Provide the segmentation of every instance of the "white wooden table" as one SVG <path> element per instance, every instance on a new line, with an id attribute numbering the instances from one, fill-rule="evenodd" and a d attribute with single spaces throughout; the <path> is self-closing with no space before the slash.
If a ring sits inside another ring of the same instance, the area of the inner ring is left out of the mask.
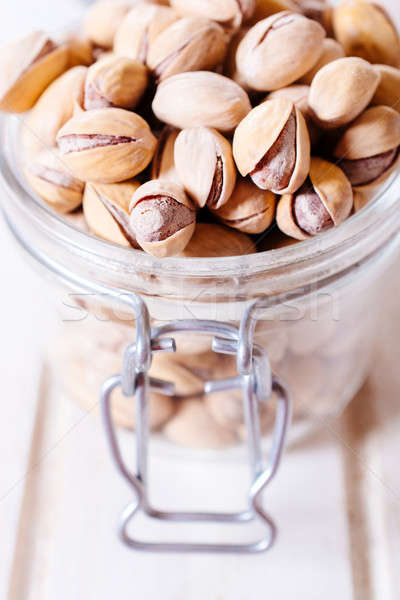
<path id="1" fill-rule="evenodd" d="M 368 383 L 342 417 L 287 455 L 282 468 L 267 497 L 267 505 L 280 527 L 280 538 L 272 553 L 256 557 L 168 556 L 134 554 L 120 545 L 115 536 L 116 515 L 132 495 L 111 466 L 100 424 L 95 418 L 85 416 L 61 394 L 49 394 L 50 382 L 41 380 L 41 367 L 48 337 L 57 325 L 53 306 L 40 281 L 23 262 L 0 219 L 0 269 L 2 286 L 0 295 L 2 404 L 0 424 L 0 597 L 14 600 L 129 599 L 133 597 L 168 600 L 255 600 L 264 597 L 282 600 L 393 600 L 400 597 L 400 473 L 397 460 L 400 455 L 400 331 L 399 316 L 400 276 L 394 276 L 382 314 L 382 327 L 377 341 L 376 362 Z M 220 491 L 220 507 L 235 502 L 241 491 L 235 480 L 245 466 L 227 462 L 192 462 L 156 456 L 153 466 L 155 493 L 171 504 L 178 493 L 186 494 L 187 502 L 208 502 L 210 480 Z M 79 4 L 74 0 L 62 2 L 14 0 L 2 8 L 1 40 L 36 26 L 53 27 L 76 16 Z M 198 484 L 188 495 L 188 482 L 198 479 Z M 167 475 L 175 486 L 165 484 Z M 129 449 L 130 438 L 123 441 Z"/>

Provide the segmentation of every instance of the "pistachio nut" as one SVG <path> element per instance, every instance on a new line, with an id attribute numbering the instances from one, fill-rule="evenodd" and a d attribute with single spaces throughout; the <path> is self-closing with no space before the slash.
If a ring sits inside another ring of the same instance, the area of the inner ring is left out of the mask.
<path id="1" fill-rule="evenodd" d="M 168 422 L 163 431 L 167 438 L 176 444 L 186 447 L 208 449 L 219 449 L 228 447 L 233 445 L 238 441 L 236 435 L 231 431 L 223 427 L 216 422 L 210 414 L 202 400 L 193 399 L 182 402 L 175 416 Z"/>
<path id="2" fill-rule="evenodd" d="M 66 45 L 58 46 L 43 32 L 36 31 L 16 41 L 8 43 L 1 48 L 0 55 L 0 111 L 16 113 L 21 113 L 31 109 L 39 97 L 52 82 L 68 68 L 68 49 Z"/>
<path id="3" fill-rule="evenodd" d="M 186 258 L 206 258 L 248 255 L 256 252 L 256 248 L 251 238 L 244 233 L 213 223 L 198 223 L 194 234 L 186 247 L 178 256 Z M 214 355 L 214 361 L 216 360 Z"/>
<path id="4" fill-rule="evenodd" d="M 385 180 L 398 164 L 400 149 L 400 114 L 391 108 L 386 106 L 375 106 L 367 110 L 353 123 L 347 129 L 339 141 L 334 151 L 335 158 L 339 160 L 339 165 L 345 173 L 354 187 L 360 187 L 379 184 Z"/>
<path id="5" fill-rule="evenodd" d="M 113 184 L 100 184 L 88 183 L 86 186 L 83 201 L 83 208 L 86 221 L 90 231 L 95 235 L 103 239 L 124 247 L 128 247 L 139 248 L 130 224 L 130 214 L 129 209 L 131 200 L 133 195 L 141 185 L 133 180 L 125 182 Z"/>
<path id="6" fill-rule="evenodd" d="M 54 81 L 41 96 L 33 108 L 25 119 L 21 128 L 21 139 L 25 157 L 28 158 L 45 149 L 55 146 L 58 132 L 65 123 L 77 112 L 81 111 L 83 106 L 84 88 L 87 71 L 85 66 L 78 66 L 69 70 Z"/>
<path id="7" fill-rule="evenodd" d="M 137 60 L 112 55 L 100 60 L 89 68 L 86 80 L 84 107 L 87 110 L 110 107 L 116 107 L 130 109 L 134 109 L 143 95 L 147 87 L 148 81 L 148 76 L 146 67 Z"/>
<path id="8" fill-rule="evenodd" d="M 116 33 L 114 41 L 114 52 L 118 55 L 127 57 L 138 60 L 145 64 L 147 60 L 148 51 L 156 38 L 168 27 L 178 19 L 178 15 L 170 7 L 141 3 L 130 10 L 121 23 Z"/>
<path id="9" fill-rule="evenodd" d="M 345 53 L 343 47 L 335 40 L 330 38 L 326 38 L 323 42 L 323 48 L 322 53 L 319 59 L 312 69 L 305 74 L 301 79 L 301 83 L 303 83 L 310 86 L 316 74 L 326 65 L 338 59 L 345 57 Z"/>
<path id="10" fill-rule="evenodd" d="M 370 103 L 380 82 L 380 75 L 370 64 L 361 58 L 353 57 L 345 57 L 334 61 L 323 67 L 315 76 L 312 82 L 309 99 L 310 106 L 317 124 L 326 129 L 341 127 L 353 121 Z"/>
<path id="11" fill-rule="evenodd" d="M 179 177 L 176 170 L 175 165 L 174 153 L 175 143 L 179 133 L 180 132 L 176 129 L 166 126 L 162 131 L 160 136 L 159 136 L 157 148 L 153 159 L 152 168 L 152 179 L 170 180 L 175 182 L 179 182 Z"/>
<path id="12" fill-rule="evenodd" d="M 177 74 L 163 81 L 159 85 L 152 105 L 155 115 L 162 121 L 180 129 L 192 127 L 211 127 L 223 132 L 231 132 L 251 110 L 251 105 L 247 94 L 240 86 L 228 78 L 213 72 L 202 71 Z"/>
<path id="13" fill-rule="evenodd" d="M 68 170 L 64 164 L 56 148 L 50 150 L 44 150 L 31 159 L 26 163 L 24 171 L 28 182 L 35 192 L 50 206 L 59 213 L 65 214 L 73 211 L 81 205 L 84 189 L 84 183 L 73 176 Z"/>
<path id="14" fill-rule="evenodd" d="M 300 14 L 284 11 L 261 21 L 251 28 L 240 43 L 237 52 L 237 66 L 240 77 L 245 81 L 250 88 L 259 91 L 272 91 L 290 85 L 307 73 L 315 64 L 322 52 L 322 44 L 326 34 L 322 26 L 318 23 L 305 17 Z"/>
<path id="15" fill-rule="evenodd" d="M 400 66 L 400 43 L 399 36 L 393 23 L 383 7 L 376 3 L 363 0 L 343 0 L 334 8 L 333 19 L 333 25 L 336 39 L 342 44 L 348 56 L 358 56 L 372 63 L 386 64 L 396 67 Z"/>
<path id="16" fill-rule="evenodd" d="M 170 0 L 171 6 L 182 16 L 188 16 L 208 18 L 216 22 L 220 25 L 229 33 L 233 32 L 239 29 L 241 25 L 252 17 L 255 7 L 255 0 L 203 0 L 199 3 L 198 0 Z"/>
<path id="17" fill-rule="evenodd" d="M 217 210 L 212 211 L 214 216 L 222 223 L 230 227 L 249 234 L 256 234 L 264 232 L 272 223 L 275 217 L 276 203 L 276 197 L 272 192 L 260 189 L 250 181 L 242 178 L 237 184 L 235 189 L 231 197 L 226 204 Z"/>
<path id="18" fill-rule="evenodd" d="M 89 39 L 85 37 L 72 32 L 67 35 L 64 41 L 68 49 L 68 68 L 72 68 L 76 66 L 90 66 L 94 62 L 93 45 Z"/>
<path id="19" fill-rule="evenodd" d="M 106 0 L 99 0 L 92 5 L 87 12 L 83 28 L 84 34 L 92 43 L 101 48 L 112 48 L 116 32 L 121 22 L 132 7 L 128 1 L 125 2 L 117 0 L 113 2 Z"/>
<path id="20" fill-rule="evenodd" d="M 185 357 L 172 354 L 165 354 L 159 353 L 154 355 L 150 371 L 149 372 L 150 376 L 156 379 L 170 382 L 174 384 L 176 397 L 187 397 L 201 395 L 204 390 L 204 383 L 201 377 L 194 372 L 185 362 Z"/>
<path id="21" fill-rule="evenodd" d="M 310 137 L 311 144 L 316 144 L 319 140 L 321 136 L 321 131 L 314 122 L 312 118 L 311 110 L 309 106 L 309 100 L 310 88 L 308 85 L 300 84 L 295 84 L 270 93 L 266 99 L 271 100 L 279 98 L 285 98 L 293 102 L 296 107 L 300 110 L 304 117 Z"/>
<path id="22" fill-rule="evenodd" d="M 232 153 L 232 148 L 230 142 L 214 129 L 203 127 L 184 129 L 178 136 L 175 143 L 175 164 L 179 179 L 198 208 L 208 207 L 217 209 L 228 201 L 234 189 L 236 181 L 236 169 Z"/>
<path id="23" fill-rule="evenodd" d="M 374 69 L 380 74 L 381 79 L 373 99 L 373 103 L 376 105 L 385 105 L 394 109 L 400 113 L 400 70 L 391 66 L 383 65 L 374 65 Z"/>
<path id="24" fill-rule="evenodd" d="M 285 98 L 279 98 L 272 100 L 268 100 L 252 110 L 236 129 L 233 144 L 233 152 L 236 164 L 243 177 L 250 175 L 255 184 L 262 189 L 269 190 L 279 194 L 291 193 L 297 190 L 304 182 L 308 174 L 310 159 L 310 140 L 305 120 L 300 110 L 290 101 Z"/>
<path id="25" fill-rule="evenodd" d="M 58 133 L 57 142 L 65 163 L 74 175 L 80 179 L 97 183 L 115 183 L 132 178 L 145 169 L 151 161 L 154 154 L 157 142 L 148 125 L 139 115 L 119 108 L 107 108 L 83 112 L 70 119 Z"/>
<path id="26" fill-rule="evenodd" d="M 255 11 L 252 18 L 250 22 L 251 24 L 255 24 L 260 21 L 274 14 L 285 11 L 300 12 L 298 5 L 295 0 L 256 0 Z"/>
<path id="27" fill-rule="evenodd" d="M 162 32 L 149 47 L 147 58 L 147 64 L 158 81 L 182 72 L 212 69 L 223 62 L 227 51 L 227 40 L 223 29 L 216 23 L 208 19 L 198 18 L 183 18 L 173 23 Z"/>
<path id="28" fill-rule="evenodd" d="M 303 15 L 307 17 L 320 23 L 324 27 L 326 31 L 331 31 L 332 27 L 332 16 L 333 10 L 331 5 L 328 0 L 294 0 L 300 11 Z"/>
<path id="29" fill-rule="evenodd" d="M 282 197 L 278 204 L 276 220 L 281 231 L 297 240 L 303 240 L 323 232 L 340 224 L 350 215 L 353 205 L 353 194 L 351 184 L 341 169 L 335 165 L 320 158 L 312 158 L 309 177 L 305 184 L 295 194 L 288 194 Z"/>
<path id="30" fill-rule="evenodd" d="M 186 247 L 195 231 L 196 223 L 196 213 L 190 201 L 187 197 L 182 187 L 174 182 L 158 180 L 153 180 L 142 185 L 134 194 L 130 208 L 131 215 L 130 222 L 138 242 L 143 250 L 159 258 L 176 255 Z"/>

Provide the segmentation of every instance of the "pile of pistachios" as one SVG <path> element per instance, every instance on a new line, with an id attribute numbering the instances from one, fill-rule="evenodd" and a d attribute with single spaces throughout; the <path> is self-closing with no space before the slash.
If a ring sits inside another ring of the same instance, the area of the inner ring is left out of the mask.
<path id="1" fill-rule="evenodd" d="M 0 111 L 26 113 L 21 130 L 24 172 L 32 190 L 56 211 L 81 221 L 92 234 L 122 246 L 140 249 L 156 257 L 179 256 L 185 257 L 226 256 L 250 253 L 312 237 L 337 226 L 364 206 L 396 169 L 400 161 L 400 37 L 384 8 L 366 0 L 343 0 L 333 8 L 327 0 L 100 0 L 89 8 L 81 30 L 56 41 L 38 31 L 0 49 Z"/>

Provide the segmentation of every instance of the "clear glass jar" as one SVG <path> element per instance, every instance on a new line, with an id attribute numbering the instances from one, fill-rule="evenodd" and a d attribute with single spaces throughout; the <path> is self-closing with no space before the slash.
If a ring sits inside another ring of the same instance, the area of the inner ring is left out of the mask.
<path id="1" fill-rule="evenodd" d="M 72 397 L 87 407 L 95 405 L 100 385 L 106 377 L 120 371 L 123 350 L 135 337 L 133 316 L 114 297 L 136 292 L 145 300 L 154 323 L 180 319 L 209 319 L 238 324 L 248 304 L 260 297 L 276 298 L 275 306 L 259 315 L 255 339 L 267 352 L 274 370 L 290 387 L 294 401 L 294 432 L 338 414 L 362 385 L 369 368 L 383 286 L 382 281 L 398 252 L 400 212 L 400 177 L 394 175 L 377 198 L 339 227 L 310 240 L 287 247 L 248 256 L 211 259 L 156 259 L 142 252 L 116 246 L 93 237 L 51 211 L 28 188 L 22 176 L 18 159 L 18 118 L 8 117 L 1 120 L 0 180 L 2 192 L 1 201 L 8 224 L 18 242 L 61 294 L 66 295 L 63 331 L 57 354 L 60 368 Z M 192 336 L 177 336 L 179 364 L 200 380 L 232 375 L 236 365 L 229 359 L 221 360 L 209 350 L 209 340 Z M 215 439 L 205 440 L 194 430 L 191 439 L 174 439 L 179 443 L 197 446 L 225 446 L 239 442 L 245 435 L 242 419 L 234 404 L 207 400 L 207 411 L 217 425 Z M 121 426 L 133 426 L 133 410 L 129 402 L 121 396 L 115 399 L 115 416 Z M 174 440 L 171 409 L 166 407 L 164 414 L 155 417 L 154 428 L 160 428 L 167 420 L 166 433 Z M 266 433 L 271 425 L 270 415 L 265 414 L 264 427 Z M 293 295 L 303 291 L 301 300 L 293 300 Z M 113 290 L 113 299 L 106 291 Z"/>

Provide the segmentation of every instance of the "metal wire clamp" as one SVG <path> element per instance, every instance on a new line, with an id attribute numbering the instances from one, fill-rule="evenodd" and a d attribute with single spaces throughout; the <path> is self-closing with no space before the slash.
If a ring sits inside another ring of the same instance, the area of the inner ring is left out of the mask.
<path id="1" fill-rule="evenodd" d="M 227 323 L 204 320 L 178 320 L 151 329 L 148 308 L 138 295 L 131 302 L 136 314 L 136 341 L 125 350 L 122 374 L 111 377 L 104 384 L 101 391 L 101 403 L 104 425 L 112 456 L 116 467 L 135 492 L 135 498 L 122 513 L 119 533 L 123 542 L 132 549 L 153 552 L 258 553 L 270 550 L 276 538 L 276 526 L 262 506 L 262 494 L 277 472 L 283 451 L 290 418 L 290 400 L 288 391 L 283 383 L 272 375 L 268 358 L 262 348 L 253 343 L 256 310 L 263 302 L 257 301 L 248 307 L 239 328 Z M 205 334 L 213 336 L 212 348 L 217 353 L 237 355 L 238 376 L 217 381 L 205 382 L 204 394 L 227 390 L 242 389 L 245 420 L 247 430 L 249 458 L 251 466 L 252 480 L 248 495 L 248 507 L 240 513 L 170 512 L 157 510 L 150 504 L 148 490 L 148 449 L 149 437 L 148 392 L 152 390 L 171 396 L 175 393 L 174 386 L 168 382 L 151 379 L 148 374 L 153 353 L 177 351 L 173 335 L 184 332 L 190 334 Z M 141 512 L 154 520 L 176 522 L 210 522 L 240 524 L 257 521 L 265 527 L 265 536 L 251 543 L 214 544 L 173 542 L 146 542 L 131 536 L 128 531 L 131 521 Z M 125 396 L 134 398 L 136 414 L 136 473 L 132 472 L 126 465 L 123 459 L 111 413 L 112 392 L 120 386 Z M 260 429 L 259 404 L 270 400 L 273 391 L 277 399 L 277 409 L 270 453 L 267 464 L 263 464 Z"/>

